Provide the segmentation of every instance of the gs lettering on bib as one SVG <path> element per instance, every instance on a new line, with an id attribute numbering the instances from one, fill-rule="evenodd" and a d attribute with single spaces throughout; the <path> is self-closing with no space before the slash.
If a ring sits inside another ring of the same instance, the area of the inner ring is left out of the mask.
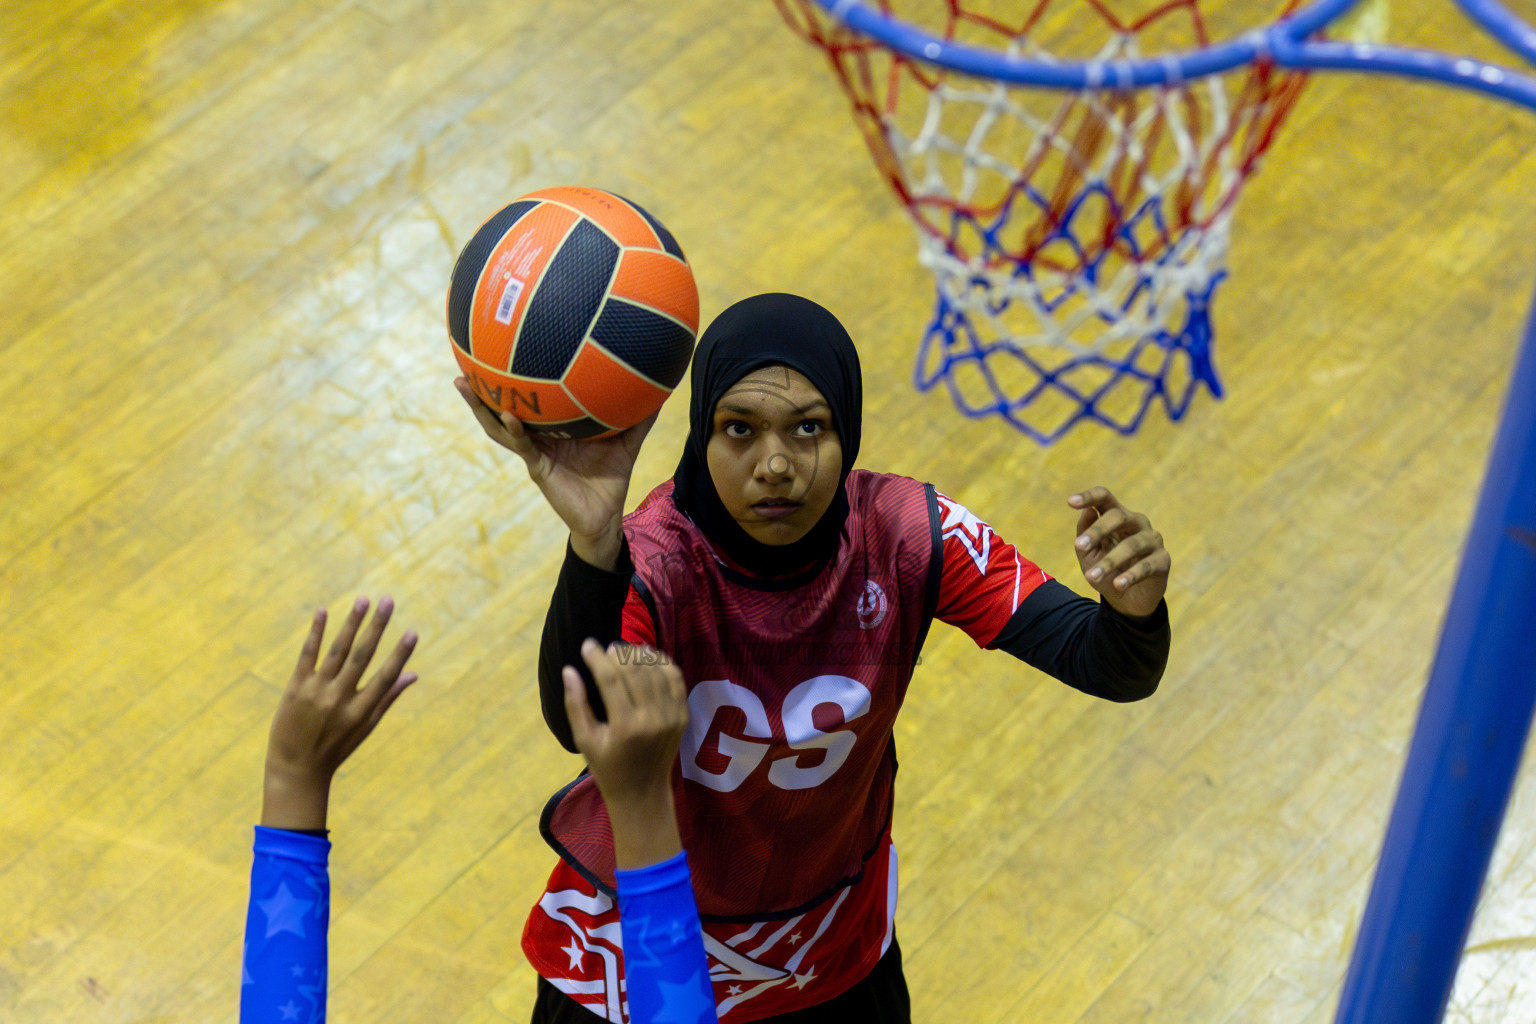
<path id="1" fill-rule="evenodd" d="M 743 731 L 766 742 L 776 734 L 762 703 L 753 691 L 725 680 L 707 680 L 692 687 L 689 693 L 690 724 L 680 747 L 681 776 L 719 792 L 730 792 L 739 787 L 766 758 L 771 744 L 740 739 L 729 735 L 721 724 L 723 707 L 741 711 L 747 723 Z M 872 694 L 860 681 L 845 676 L 825 675 L 806 680 L 790 691 L 779 714 L 779 731 L 792 751 L 822 751 L 821 756 L 808 756 L 806 767 L 797 753 L 776 759 L 767 770 L 768 783 L 786 790 L 809 789 L 826 781 L 844 764 L 857 740 L 853 731 L 837 727 L 825 732 L 817 726 L 817 713 L 824 705 L 839 708 L 844 725 L 868 712 Z M 711 744 L 719 756 L 727 759 L 723 771 L 712 771 L 702 763 Z M 829 723 L 826 714 L 819 721 Z"/>

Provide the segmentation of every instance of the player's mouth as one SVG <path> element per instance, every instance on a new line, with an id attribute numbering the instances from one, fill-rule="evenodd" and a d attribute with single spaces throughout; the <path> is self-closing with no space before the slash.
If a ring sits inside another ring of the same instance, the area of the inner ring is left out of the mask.
<path id="1" fill-rule="evenodd" d="M 788 499 L 770 499 L 756 503 L 751 506 L 752 510 L 764 518 L 780 518 L 793 513 L 801 507 L 801 503 Z"/>

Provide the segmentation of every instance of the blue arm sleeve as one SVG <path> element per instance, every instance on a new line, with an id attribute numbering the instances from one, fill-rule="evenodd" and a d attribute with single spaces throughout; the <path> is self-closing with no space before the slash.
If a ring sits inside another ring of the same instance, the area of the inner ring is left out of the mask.
<path id="1" fill-rule="evenodd" d="M 324 1024 L 327 982 L 327 936 L 330 892 L 327 862 L 331 844 L 326 838 L 257 826 L 243 956 L 240 1014 L 240 1024 L 296 1023 Z"/>
<path id="2" fill-rule="evenodd" d="M 698 915 L 685 852 L 668 860 L 642 869 L 616 871 L 627 989 L 631 1024 L 715 1024 L 717 1017 Z"/>

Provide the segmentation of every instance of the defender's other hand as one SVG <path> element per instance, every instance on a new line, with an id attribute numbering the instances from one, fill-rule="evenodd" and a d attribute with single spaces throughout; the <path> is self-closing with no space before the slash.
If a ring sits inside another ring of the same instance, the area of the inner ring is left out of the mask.
<path id="1" fill-rule="evenodd" d="M 262 824 L 276 828 L 315 829 L 324 827 L 330 781 L 341 764 L 365 740 L 400 694 L 418 679 L 415 673 L 401 673 L 418 640 L 414 630 L 406 632 L 365 686 L 358 685 L 376 651 L 394 607 L 391 597 L 382 597 L 373 618 L 358 636 L 370 602 L 365 597 L 357 600 L 322 662 L 319 657 L 326 623 L 326 612 L 322 609 L 315 614 L 292 675 L 271 724 L 266 762 Z"/>

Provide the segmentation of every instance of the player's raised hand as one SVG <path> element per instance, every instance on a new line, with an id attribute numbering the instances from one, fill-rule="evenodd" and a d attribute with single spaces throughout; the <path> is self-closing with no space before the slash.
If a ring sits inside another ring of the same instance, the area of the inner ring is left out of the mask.
<path id="1" fill-rule="evenodd" d="M 686 688 L 680 670 L 650 648 L 616 644 L 605 650 L 590 637 L 582 646 L 582 656 L 592 674 L 606 708 L 607 722 L 599 722 L 594 716 L 579 674 L 571 665 L 563 669 L 566 708 L 574 738 L 608 806 L 619 867 L 637 867 L 666 860 L 680 849 L 672 802 L 671 773 L 688 720 Z"/>
<path id="2" fill-rule="evenodd" d="M 1077 522 L 1074 550 L 1086 580 L 1116 610 L 1128 615 L 1145 616 L 1155 611 L 1165 592 L 1171 561 L 1160 533 L 1153 528 L 1147 516 L 1124 508 L 1107 488 L 1096 486 L 1068 497 L 1069 506 L 1082 511 Z"/>
<path id="3" fill-rule="evenodd" d="M 326 611 L 316 612 L 293 673 L 272 719 L 266 762 L 262 825 L 291 829 L 324 829 L 330 783 L 337 769 L 369 735 L 398 696 L 418 678 L 402 671 L 416 644 L 416 631 L 406 631 L 365 685 L 358 685 L 376 652 L 394 607 L 392 599 L 385 595 L 368 625 L 362 626 L 370 603 L 360 596 L 322 660 L 320 656 L 326 624 Z"/>
<path id="4" fill-rule="evenodd" d="M 606 439 L 558 440 L 528 430 L 512 413 L 494 411 L 476 395 L 465 377 L 455 378 L 455 386 L 488 437 L 524 460 L 529 476 L 571 532 L 574 551 L 589 563 L 611 570 L 617 559 L 624 502 L 637 455 L 658 414 L 654 414 L 629 429 Z"/>

